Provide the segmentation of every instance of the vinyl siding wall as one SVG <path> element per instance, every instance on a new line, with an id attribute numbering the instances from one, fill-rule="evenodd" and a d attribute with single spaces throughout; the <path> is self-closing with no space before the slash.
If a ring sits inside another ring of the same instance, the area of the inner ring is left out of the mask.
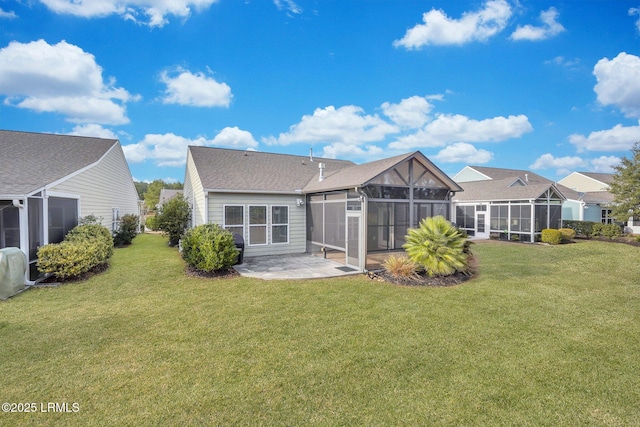
<path id="1" fill-rule="evenodd" d="M 205 223 L 205 194 L 196 168 L 190 150 L 187 157 L 187 162 L 183 193 L 186 201 L 191 205 L 192 211 L 192 226 L 200 225 Z"/>
<path id="2" fill-rule="evenodd" d="M 558 182 L 558 183 L 572 189 L 576 191 L 584 192 L 607 191 L 608 189 L 608 185 L 599 181 L 583 175 L 577 173 L 573 173 Z"/>
<path id="3" fill-rule="evenodd" d="M 139 215 L 138 206 L 138 195 L 120 144 L 115 144 L 96 165 L 50 188 L 51 192 L 75 195 L 79 196 L 80 216 L 94 215 L 102 220 L 102 224 L 111 230 L 112 224 L 112 208 L 118 208 L 120 217 L 126 214 Z"/>
<path id="4" fill-rule="evenodd" d="M 268 255 L 275 255 L 297 253 L 304 253 L 306 249 L 306 210 L 304 205 L 296 206 L 296 200 L 300 198 L 304 200 L 304 196 L 286 195 L 244 194 L 220 193 L 208 193 L 208 222 L 223 225 L 224 205 L 244 205 L 244 230 L 245 250 L 244 255 L 248 257 Z M 267 245 L 249 246 L 249 205 L 267 206 Z M 289 243 L 281 243 L 271 244 L 271 206 L 288 206 L 289 220 Z"/>

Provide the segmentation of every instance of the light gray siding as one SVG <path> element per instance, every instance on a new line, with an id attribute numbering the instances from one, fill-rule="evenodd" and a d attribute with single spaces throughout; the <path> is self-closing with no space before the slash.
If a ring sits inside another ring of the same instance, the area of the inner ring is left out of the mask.
<path id="1" fill-rule="evenodd" d="M 112 208 L 118 208 L 120 217 L 126 214 L 139 215 L 138 206 L 138 195 L 120 144 L 115 144 L 98 163 L 79 173 L 72 176 L 49 188 L 48 191 L 52 192 L 79 196 L 80 216 L 94 215 L 102 220 L 102 224 L 111 230 L 112 224 Z"/>
<path id="2" fill-rule="evenodd" d="M 204 224 L 206 216 L 205 214 L 206 206 L 205 195 L 200 178 L 197 170 L 190 150 L 188 150 L 187 161 L 183 192 L 185 200 L 191 205 L 192 211 L 192 226 Z"/>
<path id="3" fill-rule="evenodd" d="M 453 177 L 453 180 L 458 183 L 487 180 L 491 179 L 479 172 L 473 169 L 468 166 L 465 167 Z"/>
<path id="4" fill-rule="evenodd" d="M 303 196 L 290 195 L 219 193 L 208 193 L 208 222 L 223 225 L 224 205 L 242 205 L 244 209 L 244 222 L 245 256 L 249 257 L 265 255 L 273 255 L 297 253 L 304 253 L 306 249 L 306 210 L 304 205 L 297 206 L 297 199 L 305 200 Z M 267 206 L 267 245 L 249 246 L 249 232 L 248 228 L 249 218 L 249 205 L 256 205 Z M 289 220 L 289 243 L 271 243 L 272 224 L 271 211 L 271 206 L 288 206 Z"/>

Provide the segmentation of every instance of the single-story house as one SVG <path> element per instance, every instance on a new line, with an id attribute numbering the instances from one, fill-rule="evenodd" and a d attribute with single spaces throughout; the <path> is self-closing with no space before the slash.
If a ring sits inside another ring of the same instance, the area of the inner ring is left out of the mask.
<path id="1" fill-rule="evenodd" d="M 37 249 L 44 244 L 61 242 L 67 232 L 78 224 L 79 217 L 93 215 L 112 231 L 118 229 L 120 217 L 126 214 L 139 215 L 138 196 L 122 149 L 118 140 L 72 136 L 11 131 L 2 130 L 0 134 L 0 233 L 0 248 L 18 247 L 28 256 L 29 268 L 27 280 L 32 282 L 39 276 L 35 265 Z"/>
<path id="2" fill-rule="evenodd" d="M 178 196 L 183 194 L 183 191 L 179 189 L 170 189 L 162 188 L 160 191 L 158 204 L 156 205 L 156 209 L 160 210 L 164 204 L 168 202 L 170 200 Z"/>
<path id="3" fill-rule="evenodd" d="M 613 174 L 605 173 L 581 172 L 574 172 L 557 182 L 558 183 L 576 192 L 578 196 L 566 202 L 563 207 L 563 219 L 568 220 L 575 220 L 611 223 L 615 221 L 611 214 L 611 207 L 614 197 L 609 191 L 609 185 L 613 180 Z M 633 233 L 640 233 L 640 218 L 630 218 L 625 224 L 625 231 Z"/>
<path id="4" fill-rule="evenodd" d="M 489 238 L 492 234 L 504 239 L 534 242 L 544 228 L 561 228 L 562 204 L 567 198 L 555 183 L 537 174 L 523 170 L 470 166 L 466 166 L 452 178 L 465 190 L 453 198 L 455 209 L 455 223 L 470 235 L 476 238 Z"/>
<path id="5" fill-rule="evenodd" d="M 192 226 L 215 222 L 232 232 L 242 235 L 245 241 L 245 257 L 282 254 L 309 253 L 333 259 L 352 269 L 362 271 L 379 267 L 381 253 L 401 249 L 408 228 L 416 226 L 423 217 L 443 215 L 450 220 L 452 196 L 462 189 L 419 151 L 358 165 L 349 161 L 217 148 L 190 146 L 188 150 L 184 190 L 185 199 L 192 205 Z"/>

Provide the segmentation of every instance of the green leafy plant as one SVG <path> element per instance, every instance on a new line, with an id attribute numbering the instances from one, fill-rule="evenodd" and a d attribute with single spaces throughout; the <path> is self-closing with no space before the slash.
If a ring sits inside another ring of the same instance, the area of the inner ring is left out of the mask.
<path id="1" fill-rule="evenodd" d="M 89 271 L 98 266 L 106 263 L 113 253 L 113 240 L 109 231 L 106 227 L 96 224 L 86 224 L 77 226 L 66 235 L 64 241 L 60 243 L 44 245 L 38 249 L 38 256 L 37 267 L 40 272 L 53 275 L 61 279 L 67 279 L 76 277 Z"/>
<path id="2" fill-rule="evenodd" d="M 408 230 L 404 247 L 410 259 L 423 268 L 429 276 L 442 276 L 451 275 L 457 272 L 468 272 L 468 255 L 465 251 L 467 238 L 454 226 L 442 216 L 424 218 L 420 223 L 418 228 Z"/>
<path id="3" fill-rule="evenodd" d="M 391 275 L 397 278 L 403 277 L 412 278 L 417 278 L 418 276 L 417 271 L 418 267 L 416 263 L 407 257 L 399 255 L 391 255 L 384 261 L 382 265 L 385 270 Z"/>
<path id="4" fill-rule="evenodd" d="M 182 242 L 182 255 L 184 260 L 193 267 L 202 271 L 211 272 L 230 268 L 236 261 L 238 256 L 238 251 L 235 246 L 233 235 L 227 230 L 216 224 L 204 224 L 188 230 L 183 237 Z"/>
<path id="5" fill-rule="evenodd" d="M 117 231 L 113 234 L 114 246 L 119 247 L 130 245 L 133 239 L 138 233 L 138 228 L 139 220 L 138 216 L 131 214 L 126 214 L 121 218 L 119 227 Z"/>
<path id="6" fill-rule="evenodd" d="M 562 235 L 562 241 L 564 242 L 568 242 L 572 241 L 575 237 L 576 235 L 576 231 L 570 228 L 562 228 L 558 230 Z"/>
<path id="7" fill-rule="evenodd" d="M 191 214 L 191 209 L 188 202 L 179 194 L 163 205 L 161 213 L 157 217 L 157 221 L 158 229 L 163 231 L 169 238 L 169 246 L 176 246 L 188 227 Z"/>
<path id="8" fill-rule="evenodd" d="M 564 228 L 569 228 L 575 231 L 577 236 L 583 236 L 588 238 L 591 237 L 592 229 L 593 225 L 597 223 L 590 221 L 563 221 L 564 225 Z"/>
<path id="9" fill-rule="evenodd" d="M 611 224 L 595 223 L 592 228 L 592 237 L 604 237 L 612 239 L 618 237 L 622 235 L 622 230 L 620 225 L 616 224 Z"/>
<path id="10" fill-rule="evenodd" d="M 553 245 L 559 245 L 562 241 L 562 234 L 559 230 L 555 229 L 543 229 L 541 233 L 541 242 Z"/>
<path id="11" fill-rule="evenodd" d="M 157 231 L 159 230 L 158 225 L 157 216 L 153 215 L 152 216 L 148 216 L 145 220 L 145 226 L 151 230 L 153 231 Z"/>

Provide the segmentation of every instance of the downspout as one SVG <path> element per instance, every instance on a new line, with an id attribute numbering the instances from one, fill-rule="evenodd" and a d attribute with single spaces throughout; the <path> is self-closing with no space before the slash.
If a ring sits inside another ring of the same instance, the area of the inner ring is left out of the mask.
<path id="1" fill-rule="evenodd" d="M 27 267 L 24 276 L 25 283 L 30 285 L 35 283 L 29 280 L 29 256 L 28 249 L 29 245 L 28 232 L 28 216 L 27 211 L 25 208 L 26 203 L 26 199 L 13 199 L 12 202 L 13 206 L 19 209 L 20 242 L 20 250 L 24 253 L 27 260 Z"/>

